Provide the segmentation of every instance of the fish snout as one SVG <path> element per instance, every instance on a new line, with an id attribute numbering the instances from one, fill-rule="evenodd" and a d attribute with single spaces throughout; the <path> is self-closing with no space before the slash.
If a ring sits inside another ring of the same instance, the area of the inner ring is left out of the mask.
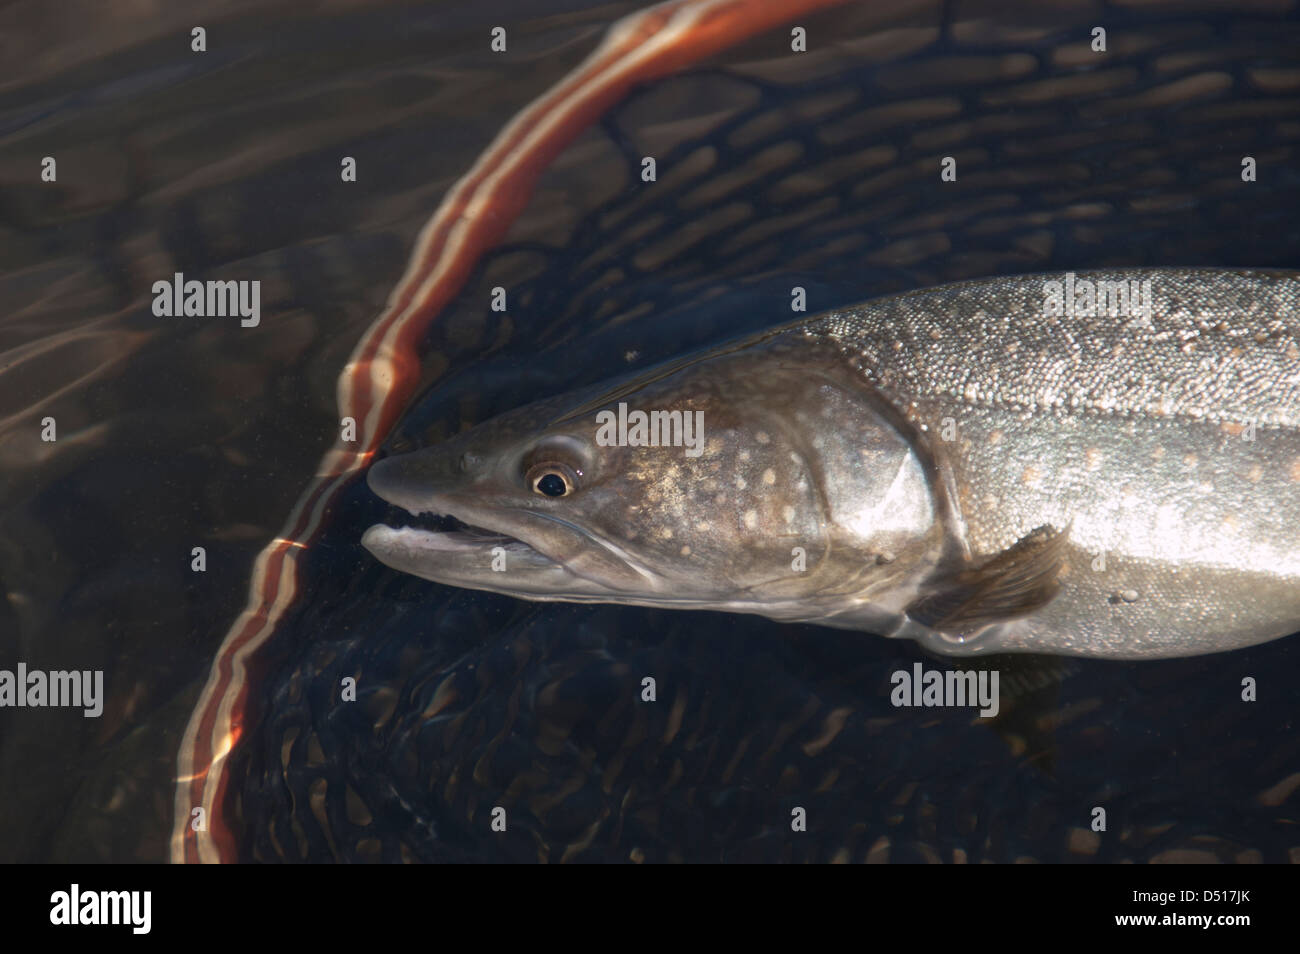
<path id="1" fill-rule="evenodd" d="M 439 490 L 446 490 L 453 472 L 441 455 L 427 455 L 424 451 L 381 459 L 371 467 L 366 478 L 371 490 L 384 500 L 414 514 L 436 509 L 436 500 Z"/>

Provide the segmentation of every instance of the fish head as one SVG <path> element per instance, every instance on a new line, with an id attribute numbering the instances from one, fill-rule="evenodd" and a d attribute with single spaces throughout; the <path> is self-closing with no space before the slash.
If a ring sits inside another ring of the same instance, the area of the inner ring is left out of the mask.
<path id="1" fill-rule="evenodd" d="M 375 557 L 394 568 L 432 581 L 526 598 L 752 612 L 784 619 L 826 616 L 826 600 L 863 601 L 897 574 L 899 558 L 930 547 L 935 520 L 928 478 L 908 438 L 863 402 L 861 381 L 841 368 L 771 343 L 651 371 L 633 379 L 530 405 L 485 422 L 440 445 L 381 460 L 369 472 L 370 488 L 400 509 L 402 526 L 372 526 L 361 540 Z M 441 522 L 419 521 L 424 514 L 438 515 Z"/>

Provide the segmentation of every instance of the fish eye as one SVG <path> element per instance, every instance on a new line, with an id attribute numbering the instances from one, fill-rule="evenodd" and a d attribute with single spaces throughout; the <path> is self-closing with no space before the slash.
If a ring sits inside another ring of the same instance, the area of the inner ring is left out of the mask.
<path id="1" fill-rule="evenodd" d="M 549 497 L 564 497 L 578 490 L 579 474 L 567 465 L 556 462 L 537 463 L 529 469 L 525 479 L 534 492 Z"/>

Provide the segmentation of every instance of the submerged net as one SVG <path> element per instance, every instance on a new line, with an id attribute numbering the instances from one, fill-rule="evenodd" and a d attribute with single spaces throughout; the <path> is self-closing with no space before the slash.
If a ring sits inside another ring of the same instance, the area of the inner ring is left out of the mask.
<path id="1" fill-rule="evenodd" d="M 613 607 L 540 606 L 422 583 L 373 564 L 356 541 L 385 508 L 357 485 L 308 561 L 309 590 L 278 644 L 258 716 L 231 766 L 242 856 L 262 860 L 1106 860 L 1287 858 L 1293 812 L 1261 793 L 1300 766 L 1296 740 L 1198 687 L 1217 674 L 1203 659 L 1147 667 L 1079 663 L 1069 679 L 1033 683 L 995 732 L 971 726 L 969 712 L 902 713 L 889 706 L 889 674 L 915 659 L 911 646 L 746 618 Z M 750 42 L 720 63 L 639 89 L 552 164 L 523 216 L 425 338 L 426 389 L 390 439 L 393 452 L 434 442 L 497 412 L 790 318 L 791 287 L 805 288 L 810 313 L 890 292 L 982 275 L 1134 265 L 1298 266 L 1300 76 L 1286 65 L 1300 38 L 1296 20 L 1267 13 L 1181 12 L 1176 5 L 1105 14 L 1109 53 L 1088 49 L 1096 11 L 1043 10 L 1041 24 L 998 17 L 997 6 L 939 4 L 866 30 L 844 11 L 808 19 L 811 53 L 791 55 L 785 33 Z M 1205 778 L 1150 779 L 1151 752 L 1176 741 L 1182 724 L 1198 726 Z M 1087 808 L 1123 797 L 1125 827 L 1101 839 L 1087 830 Z M 1280 643 L 1249 652 L 1245 671 L 1297 665 Z M 1174 685 L 1187 707 L 1172 722 L 1161 701 Z M 643 676 L 657 680 L 658 703 L 637 702 Z M 338 702 L 345 676 L 358 679 L 358 703 Z M 791 838 L 791 812 L 806 809 L 809 831 Z M 495 286 L 508 290 L 507 312 L 488 308 Z M 956 160 L 957 181 L 940 182 L 941 158 Z M 1244 156 L 1258 162 L 1258 182 L 1241 181 Z M 505 809 L 509 835 L 490 829 L 496 807 Z M 657 181 L 641 179 L 645 156 L 655 158 Z"/>

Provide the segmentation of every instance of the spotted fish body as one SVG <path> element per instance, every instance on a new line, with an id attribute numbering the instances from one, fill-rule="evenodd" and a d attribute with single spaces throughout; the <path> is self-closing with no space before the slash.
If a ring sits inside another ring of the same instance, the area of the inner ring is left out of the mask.
<path id="1" fill-rule="evenodd" d="M 429 579 L 536 599 L 726 610 L 912 638 L 942 653 L 1037 652 L 1112 658 L 1182 657 L 1252 645 L 1300 630 L 1300 550 L 1293 541 L 1300 510 L 1300 278 L 1291 273 L 1188 269 L 1144 269 L 983 279 L 904 294 L 817 316 L 599 388 L 542 402 L 485 423 L 440 446 L 379 462 L 369 479 L 377 493 L 410 512 L 451 515 L 476 530 L 373 526 L 362 541 L 384 563 Z M 694 458 L 676 447 L 605 446 L 596 440 L 597 414 L 619 406 L 703 414 L 704 451 Z M 1147 290 L 1125 306 L 1112 300 L 1116 283 Z M 1113 292 L 1100 308 L 1084 291 L 1099 288 Z"/>
<path id="2" fill-rule="evenodd" d="M 1256 643 L 1300 630 L 1300 551 L 1294 534 L 1300 514 L 1300 284 L 1293 275 L 1167 269 L 1080 275 L 1080 282 L 1151 280 L 1151 317 L 1043 316 L 1043 278 L 1034 276 L 973 282 L 899 297 L 814 321 L 806 334 L 832 340 L 926 440 L 952 503 L 962 547 L 976 562 L 1006 551 L 1039 526 L 1069 531 L 1056 596 L 1036 611 L 984 635 L 988 650 L 1044 650 L 1089 656 L 1138 657 L 1191 655 Z M 952 642 L 941 633 L 932 643 Z"/>

